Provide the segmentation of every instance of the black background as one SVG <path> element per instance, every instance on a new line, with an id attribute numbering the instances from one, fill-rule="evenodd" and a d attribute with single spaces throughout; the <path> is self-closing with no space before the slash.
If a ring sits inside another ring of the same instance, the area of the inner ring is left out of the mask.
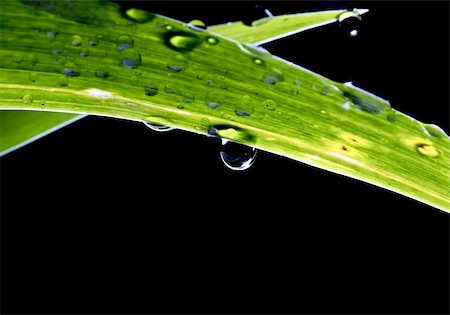
<path id="1" fill-rule="evenodd" d="M 449 313 L 449 216 L 441 211 L 388 191 L 261 151 L 252 169 L 239 173 L 227 170 L 218 159 L 219 144 L 211 139 L 179 131 L 163 134 L 155 134 L 139 123 L 89 117 L 1 158 L 1 200 L 2 312 L 7 313 L 361 313 Z M 346 37 L 336 24 L 264 45 L 271 52 L 338 81 L 352 80 L 354 84 L 391 101 L 393 107 L 423 121 L 437 124 L 449 131 L 449 6 L 447 2 L 274 2 L 265 3 L 274 15 L 322 9 L 361 7 L 372 9 L 363 20 L 360 35 L 356 38 Z M 197 18 L 210 25 L 244 18 L 252 14 L 252 2 L 144 2 L 128 4 L 186 21 Z"/>

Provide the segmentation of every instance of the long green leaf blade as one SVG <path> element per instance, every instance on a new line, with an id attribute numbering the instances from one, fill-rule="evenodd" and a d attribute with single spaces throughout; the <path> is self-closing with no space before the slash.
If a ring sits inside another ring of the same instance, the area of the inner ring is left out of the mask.
<path id="1" fill-rule="evenodd" d="M 446 211 L 450 211 L 450 202 L 448 198 L 450 138 L 439 129 L 422 123 L 392 109 L 388 102 L 353 86 L 335 82 L 250 46 L 207 32 L 192 30 L 185 24 L 168 18 L 148 14 L 142 23 L 132 23 L 122 16 L 117 6 L 100 2 L 95 10 L 83 10 L 79 12 L 74 7 L 67 16 L 63 9 L 51 13 L 9 0 L 7 10 L 1 10 L 0 89 L 0 109 L 24 109 L 100 115 L 169 125 L 197 133 L 217 136 L 281 155 L 324 169 L 368 182 L 416 199 Z M 91 40 L 99 40 L 96 45 L 90 46 Z M 36 24 L 42 29 L 36 36 Z M 57 32 L 55 39 L 47 36 Z M 68 83 L 60 84 L 66 78 Z"/>
<path id="2" fill-rule="evenodd" d="M 365 9 L 354 9 L 353 11 L 341 10 L 332 10 L 316 12 L 294 14 L 268 17 L 254 21 L 251 26 L 245 25 L 241 21 L 222 24 L 208 27 L 209 31 L 228 37 L 243 43 L 251 43 L 256 45 L 260 45 L 304 31 L 332 23 L 337 22 L 340 18 L 345 19 L 345 16 L 355 16 L 359 17 L 369 11 Z"/>

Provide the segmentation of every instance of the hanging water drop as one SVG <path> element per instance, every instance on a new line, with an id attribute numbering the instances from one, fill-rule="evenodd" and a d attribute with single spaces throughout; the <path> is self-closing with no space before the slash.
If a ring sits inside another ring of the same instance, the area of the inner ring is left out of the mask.
<path id="1" fill-rule="evenodd" d="M 130 36 L 126 35 L 120 35 L 117 39 L 117 49 L 121 51 L 123 51 L 126 49 L 135 47 L 134 46 L 134 41 Z"/>
<path id="2" fill-rule="evenodd" d="M 196 19 L 194 20 L 192 20 L 188 23 L 189 29 L 196 31 L 202 30 L 206 30 L 206 26 L 204 22 L 200 20 Z"/>
<path id="3" fill-rule="evenodd" d="M 160 124 L 145 122 L 144 121 L 144 125 L 151 129 L 152 130 L 159 133 L 163 132 L 167 132 L 173 130 L 177 129 L 176 128 Z"/>
<path id="4" fill-rule="evenodd" d="M 361 26 L 361 14 L 367 11 L 362 11 L 354 10 L 352 11 L 348 11 L 343 13 L 339 15 L 338 19 L 339 23 L 339 27 L 343 32 L 346 35 L 352 37 L 356 37 L 359 33 Z"/>
<path id="5" fill-rule="evenodd" d="M 141 57 L 140 53 L 136 50 L 132 48 L 128 48 L 128 49 L 123 50 L 120 57 L 120 61 L 123 66 L 127 68 L 134 69 L 138 67 L 141 63 Z"/>
<path id="6" fill-rule="evenodd" d="M 244 145 L 234 142 L 223 140 L 221 150 L 219 154 L 220 158 L 224 165 L 230 169 L 237 171 L 242 171 L 248 169 L 255 162 L 257 151 L 255 148 Z"/>

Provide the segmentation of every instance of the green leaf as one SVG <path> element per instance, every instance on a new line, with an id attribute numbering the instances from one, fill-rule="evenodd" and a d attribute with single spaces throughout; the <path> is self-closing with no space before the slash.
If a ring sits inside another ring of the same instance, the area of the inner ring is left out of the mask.
<path id="1" fill-rule="evenodd" d="M 367 12 L 369 10 L 359 9 L 354 9 L 353 11 L 339 10 L 314 12 L 268 17 L 255 21 L 251 27 L 245 25 L 241 22 L 237 22 L 211 26 L 208 29 L 212 32 L 237 40 L 243 43 L 256 43 L 260 44 L 265 43 L 300 32 L 338 21 L 340 17 L 359 16 Z M 22 122 L 27 121 L 31 122 L 24 131 L 16 130 L 12 130 L 3 128 L 3 134 L 2 138 L 14 134 L 14 138 L 4 140 L 0 147 L 0 156 L 8 153 L 48 134 L 59 129 L 57 126 L 63 126 L 77 121 L 83 117 L 75 120 L 76 115 L 72 115 L 53 113 L 42 113 L 40 118 L 38 113 L 34 112 L 20 111 L 16 111 L 8 115 L 8 120 Z M 150 15 L 142 10 L 134 9 L 129 9 L 127 12 L 134 20 L 147 21 Z M 14 127 L 14 124 L 9 124 L 8 128 Z M 49 129 L 44 129 L 45 125 Z"/>
<path id="2" fill-rule="evenodd" d="M 99 115 L 163 124 L 201 134 L 217 136 L 300 161 L 304 163 L 361 180 L 402 194 L 449 212 L 450 138 L 439 129 L 420 122 L 391 108 L 388 102 L 354 86 L 335 82 L 249 45 L 245 45 L 220 35 L 194 29 L 183 23 L 157 15 L 147 14 L 140 22 L 134 17 L 124 17 L 117 5 L 99 2 L 95 8 L 90 1 L 90 10 L 82 10 L 82 5 L 74 6 L 66 15 L 65 2 L 56 11 L 57 1 L 48 6 L 46 1 L 39 1 L 39 8 L 14 1 L 7 1 L 5 10 L 0 11 L 0 24 L 2 30 L 0 56 L 0 109 L 46 111 Z"/>
<path id="3" fill-rule="evenodd" d="M 315 12 L 294 14 L 269 17 L 254 21 L 251 26 L 247 26 L 240 21 L 227 23 L 208 27 L 209 31 L 228 37 L 243 43 L 251 43 L 256 45 L 260 45 L 266 43 L 304 31 L 332 23 L 354 16 L 360 18 L 360 16 L 369 11 L 365 9 L 354 9 L 353 11 L 341 10 L 334 10 Z"/>
<path id="4" fill-rule="evenodd" d="M 32 142 L 63 127 L 84 117 L 84 115 L 78 115 L 63 113 L 42 112 L 30 111 L 9 111 L 0 111 L 0 156 L 4 155 Z"/>

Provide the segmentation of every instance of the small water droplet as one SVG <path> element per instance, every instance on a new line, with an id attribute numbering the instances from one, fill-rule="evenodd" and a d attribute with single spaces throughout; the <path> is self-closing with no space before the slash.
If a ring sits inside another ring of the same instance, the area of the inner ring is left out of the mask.
<path id="1" fill-rule="evenodd" d="M 383 112 L 388 109 L 387 106 L 386 106 L 379 104 L 379 105 L 364 98 L 355 95 L 349 92 L 345 91 L 343 94 L 345 98 L 349 100 L 354 104 L 356 108 L 362 111 L 373 114 L 379 114 Z"/>
<path id="2" fill-rule="evenodd" d="M 212 109 L 216 109 L 221 106 L 221 105 L 223 102 L 223 97 L 221 93 L 217 91 L 212 91 L 208 93 L 206 99 L 207 106 Z"/>
<path id="3" fill-rule="evenodd" d="M 80 71 L 77 65 L 72 62 L 69 62 L 64 65 L 65 70 L 64 68 L 63 74 L 67 76 L 76 77 L 80 75 Z"/>
<path id="4" fill-rule="evenodd" d="M 251 97 L 247 95 L 244 95 L 241 99 L 241 101 L 239 105 L 237 110 L 235 110 L 235 114 L 239 116 L 250 116 L 254 111 L 254 107 L 252 103 Z"/>
<path id="5" fill-rule="evenodd" d="M 272 111 L 276 110 L 277 106 L 275 102 L 276 101 L 270 100 L 272 99 L 269 99 L 265 100 L 262 104 L 264 109 L 270 110 Z"/>
<path id="6" fill-rule="evenodd" d="M 179 32 L 170 32 L 165 35 L 165 41 L 167 46 L 174 50 L 182 52 L 187 52 L 191 51 L 198 46 L 201 42 L 198 36 L 192 33 L 177 31 Z"/>
<path id="7" fill-rule="evenodd" d="M 129 48 L 133 48 L 134 46 L 134 41 L 130 36 L 126 35 L 120 35 L 117 39 L 117 49 L 121 51 L 123 51 Z"/>
<path id="8" fill-rule="evenodd" d="M 64 50 L 64 46 L 61 42 L 57 41 L 54 41 L 50 46 L 50 48 L 53 54 L 61 54 Z"/>
<path id="9" fill-rule="evenodd" d="M 386 118 L 389 122 L 395 122 L 397 119 L 396 115 L 394 114 L 388 114 Z"/>
<path id="10" fill-rule="evenodd" d="M 269 85 L 275 85 L 275 84 L 284 80 L 284 77 L 280 71 L 275 70 L 271 70 L 267 72 L 266 72 L 261 81 Z"/>
<path id="11" fill-rule="evenodd" d="M 47 33 L 47 37 L 51 38 L 51 39 L 56 37 L 58 33 L 57 31 L 48 31 Z"/>
<path id="12" fill-rule="evenodd" d="M 127 49 L 123 50 L 120 56 L 120 61 L 123 66 L 127 68 L 134 69 L 138 67 L 141 63 L 141 55 L 136 49 L 130 48 Z"/>
<path id="13" fill-rule="evenodd" d="M 166 26 L 165 24 L 165 29 L 168 31 L 170 31 L 174 30 L 174 27 L 171 25 L 167 24 Z"/>
<path id="14" fill-rule="evenodd" d="M 98 69 L 95 73 L 95 74 L 97 77 L 105 79 L 109 77 L 109 72 L 103 69 Z"/>
<path id="15" fill-rule="evenodd" d="M 176 88 L 175 84 L 169 83 L 165 85 L 165 92 L 168 94 L 175 94 L 177 92 L 177 88 Z"/>
<path id="16" fill-rule="evenodd" d="M 45 100 L 40 100 L 39 102 L 41 106 L 45 106 L 46 105 Z"/>
<path id="17" fill-rule="evenodd" d="M 145 123 L 143 124 L 152 130 L 160 133 L 162 132 L 166 132 L 177 129 L 173 127 L 160 124 L 147 122 L 143 122 Z"/>
<path id="18" fill-rule="evenodd" d="M 302 85 L 300 80 L 296 79 L 298 80 L 294 80 L 294 84 L 299 87 Z"/>
<path id="19" fill-rule="evenodd" d="M 262 59 L 258 58 L 253 58 L 253 62 L 258 65 L 264 65 L 264 61 Z"/>
<path id="20" fill-rule="evenodd" d="M 144 23 L 152 21 L 155 17 L 155 15 L 154 14 L 138 9 L 133 8 L 126 10 L 125 15 L 130 18 L 134 21 L 138 23 Z"/>
<path id="21" fill-rule="evenodd" d="M 350 102 L 347 102 L 343 104 L 342 108 L 345 110 L 349 110 L 351 107 L 351 106 Z M 389 121 L 389 118 L 388 119 Z"/>
<path id="22" fill-rule="evenodd" d="M 219 43 L 219 40 L 217 38 L 213 37 L 208 37 L 206 40 L 208 44 L 213 45 L 215 45 Z"/>
<path id="23" fill-rule="evenodd" d="M 80 46 L 82 43 L 82 37 L 78 35 L 74 35 L 72 38 L 71 44 L 74 46 Z"/>
<path id="24" fill-rule="evenodd" d="M 420 143 L 416 145 L 418 152 L 424 155 L 431 157 L 436 157 L 439 155 L 439 151 L 432 145 Z"/>
<path id="25" fill-rule="evenodd" d="M 93 39 L 89 39 L 88 42 L 89 46 L 97 46 L 98 44 L 98 40 Z"/>
<path id="26" fill-rule="evenodd" d="M 328 96 L 330 94 L 330 90 L 326 87 L 324 87 L 321 92 L 321 94 L 326 95 L 324 96 Z"/>
<path id="27" fill-rule="evenodd" d="M 80 56 L 85 57 L 89 56 L 89 50 L 86 48 L 81 48 L 80 52 Z"/>
<path id="28" fill-rule="evenodd" d="M 356 37 L 358 34 L 361 27 L 361 20 L 362 18 L 360 14 L 356 11 L 348 11 L 339 15 L 338 19 L 339 23 L 339 26 L 343 33 L 351 37 Z"/>
<path id="29" fill-rule="evenodd" d="M 67 77 L 65 76 L 60 76 L 57 78 L 56 85 L 58 86 L 62 86 L 60 87 L 67 86 L 68 86 L 69 82 Z"/>
<path id="30" fill-rule="evenodd" d="M 34 72 L 30 72 L 32 73 L 29 73 L 28 77 L 31 82 L 36 82 L 38 78 L 38 74 Z"/>
<path id="31" fill-rule="evenodd" d="M 257 151 L 255 148 L 240 144 L 235 142 L 229 141 L 224 141 L 221 150 L 219 154 L 220 158 L 224 165 L 230 169 L 237 171 L 242 171 L 247 169 L 252 166 L 256 159 Z"/>
<path id="32" fill-rule="evenodd" d="M 149 96 L 156 96 L 158 93 L 159 89 L 153 84 L 148 84 L 150 85 L 147 85 L 144 89 L 146 95 Z"/>
<path id="33" fill-rule="evenodd" d="M 31 104 L 33 101 L 33 97 L 31 95 L 27 94 L 28 95 L 25 95 L 22 97 L 23 103 L 27 104 Z"/>
<path id="34" fill-rule="evenodd" d="M 196 31 L 202 30 L 206 30 L 206 26 L 204 22 L 200 20 L 196 19 L 194 20 L 192 20 L 188 23 L 189 29 Z"/>
<path id="35" fill-rule="evenodd" d="M 169 58 L 170 61 L 168 62 L 167 67 L 170 70 L 174 72 L 179 72 L 186 68 L 187 68 L 188 62 L 186 57 L 180 54 L 175 54 Z"/>

